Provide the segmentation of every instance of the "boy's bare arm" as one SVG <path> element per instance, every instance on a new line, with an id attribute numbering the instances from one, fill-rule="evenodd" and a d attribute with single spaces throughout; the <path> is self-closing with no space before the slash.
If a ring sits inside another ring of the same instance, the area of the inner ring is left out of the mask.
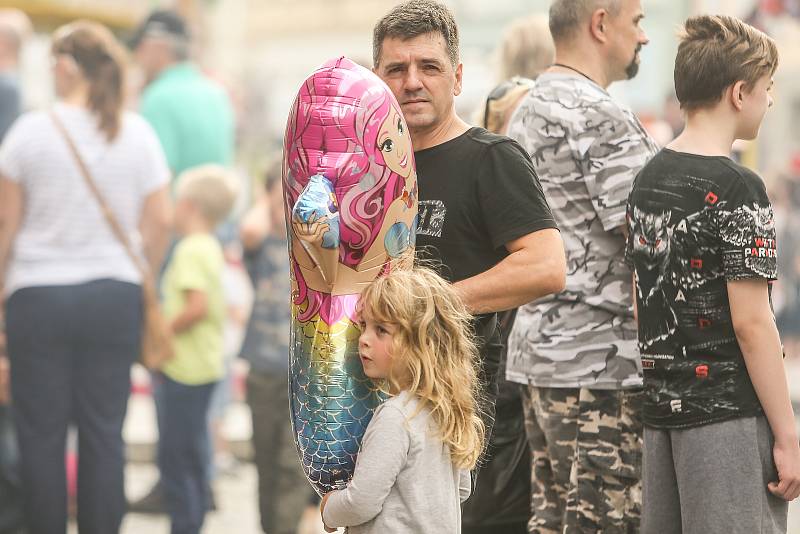
<path id="1" fill-rule="evenodd" d="M 160 269 L 169 244 L 172 228 L 172 208 L 168 185 L 150 194 L 145 198 L 139 224 L 139 230 L 142 237 L 143 247 L 145 256 L 152 273 L 158 273 Z"/>
<path id="2" fill-rule="evenodd" d="M 775 438 L 773 453 L 779 480 L 768 484 L 772 493 L 786 500 L 792 500 L 800 495 L 800 446 L 783 363 L 780 339 L 769 302 L 767 281 L 753 279 L 728 282 L 727 287 L 734 330 L 744 357 L 747 370 Z"/>
<path id="3" fill-rule="evenodd" d="M 185 290 L 184 293 L 185 298 L 183 311 L 173 319 L 171 325 L 173 333 L 180 333 L 191 328 L 195 324 L 207 316 L 208 308 L 208 299 L 205 292 L 198 290 Z"/>
<path id="4" fill-rule="evenodd" d="M 242 219 L 239 229 L 240 240 L 245 250 L 251 251 L 257 249 L 261 243 L 270 231 L 268 197 L 264 193 L 246 213 Z"/>

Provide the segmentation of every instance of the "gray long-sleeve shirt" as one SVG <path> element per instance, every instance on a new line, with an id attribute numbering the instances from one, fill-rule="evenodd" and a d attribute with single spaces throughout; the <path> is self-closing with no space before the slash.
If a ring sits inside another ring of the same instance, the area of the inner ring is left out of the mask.
<path id="1" fill-rule="evenodd" d="M 329 527 L 347 526 L 348 534 L 456 534 L 461 532 L 461 514 L 460 505 L 470 495 L 471 485 L 469 472 L 458 468 L 452 463 L 449 448 L 436 435 L 434 423 L 427 408 L 412 418 L 417 406 L 417 400 L 405 391 L 378 406 L 365 433 L 355 467 L 354 476 L 346 489 L 330 493 L 322 517 Z"/>

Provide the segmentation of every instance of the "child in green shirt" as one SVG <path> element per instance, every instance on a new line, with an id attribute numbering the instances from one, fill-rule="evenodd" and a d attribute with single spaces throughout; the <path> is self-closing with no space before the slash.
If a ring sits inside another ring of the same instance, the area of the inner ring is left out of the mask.
<path id="1" fill-rule="evenodd" d="M 210 398 L 217 381 L 223 377 L 223 325 L 225 314 L 222 284 L 223 252 L 212 231 L 226 217 L 233 205 L 236 195 L 235 183 L 222 167 L 207 165 L 188 170 L 179 176 L 176 187 L 175 228 L 180 237 L 164 275 L 162 284 L 164 311 L 174 334 L 175 356 L 163 367 L 163 421 L 159 445 L 159 464 L 173 532 L 200 533 L 206 509 L 209 443 L 207 416 Z"/>

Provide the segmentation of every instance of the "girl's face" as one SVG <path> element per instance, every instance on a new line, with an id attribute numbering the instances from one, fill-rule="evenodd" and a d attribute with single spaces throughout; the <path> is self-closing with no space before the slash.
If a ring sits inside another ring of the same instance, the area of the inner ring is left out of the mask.
<path id="1" fill-rule="evenodd" d="M 372 379 L 386 379 L 389 375 L 392 364 L 392 344 L 396 326 L 375 321 L 366 311 L 362 311 L 360 319 L 359 355 L 366 376 Z"/>
<path id="2" fill-rule="evenodd" d="M 387 167 L 394 172 L 404 178 L 408 178 L 413 170 L 412 163 L 412 148 L 410 136 L 399 112 L 392 105 L 389 115 L 381 126 L 377 140 L 377 148 L 381 151 Z"/>

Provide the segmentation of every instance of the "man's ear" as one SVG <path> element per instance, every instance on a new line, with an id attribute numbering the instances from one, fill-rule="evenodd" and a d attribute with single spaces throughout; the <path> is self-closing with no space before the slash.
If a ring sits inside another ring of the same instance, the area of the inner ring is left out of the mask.
<path id="1" fill-rule="evenodd" d="M 608 23 L 609 15 L 607 11 L 601 8 L 594 11 L 590 19 L 590 32 L 593 37 L 604 44 L 608 39 L 608 30 L 609 32 Z"/>
<path id="2" fill-rule="evenodd" d="M 454 96 L 458 96 L 462 92 L 463 72 L 463 64 L 459 63 L 455 70 L 455 74 L 456 82 L 454 88 L 454 93 L 453 91 Z"/>
<path id="3" fill-rule="evenodd" d="M 746 87 L 744 86 L 746 85 L 744 81 L 740 80 L 731 85 L 729 89 L 728 97 L 730 101 L 734 108 L 738 111 L 742 111 L 743 107 L 743 102 L 745 94 Z"/>

